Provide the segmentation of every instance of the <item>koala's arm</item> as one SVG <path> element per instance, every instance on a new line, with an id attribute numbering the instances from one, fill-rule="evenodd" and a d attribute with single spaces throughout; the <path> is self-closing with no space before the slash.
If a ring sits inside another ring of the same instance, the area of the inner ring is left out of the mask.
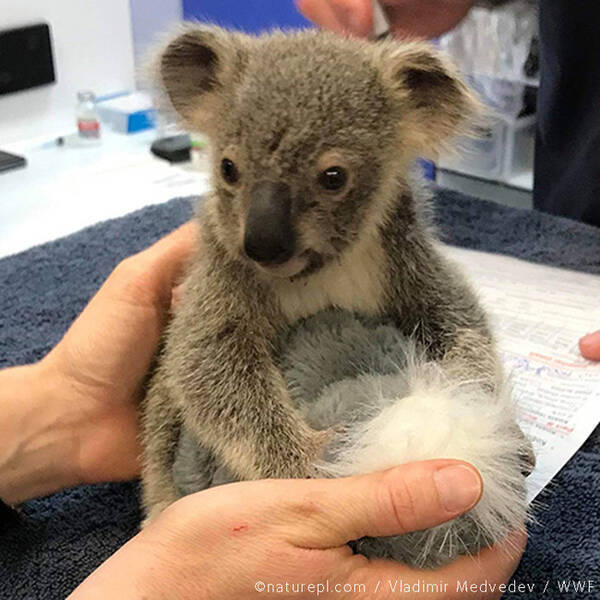
<path id="1" fill-rule="evenodd" d="M 477 383 L 482 391 L 482 398 L 495 398 L 501 402 L 510 402 L 510 394 L 506 393 L 506 385 L 503 370 L 487 320 L 486 314 L 468 283 L 456 266 L 443 257 L 427 235 L 418 235 L 400 252 L 396 253 L 401 259 L 396 261 L 395 268 L 397 283 L 392 292 L 392 311 L 398 324 L 407 335 L 416 337 L 426 350 L 428 359 L 436 361 L 443 369 L 449 384 Z M 522 440 L 522 471 L 529 474 L 535 464 L 535 457 L 530 444 L 515 421 L 512 429 L 516 440 Z"/>
<path id="2" fill-rule="evenodd" d="M 427 233 L 416 233 L 392 258 L 394 265 L 392 269 L 396 280 L 391 294 L 392 312 L 401 329 L 408 335 L 415 336 L 425 349 L 429 358 L 441 362 L 453 381 L 479 380 L 485 387 L 494 389 L 503 383 L 502 370 L 485 312 L 461 272 L 441 254 Z"/>
<path id="3" fill-rule="evenodd" d="M 266 293 L 243 267 L 232 263 L 208 245 L 188 277 L 184 300 L 169 330 L 161 369 L 166 376 L 184 423 L 200 444 L 210 450 L 240 478 L 249 479 L 276 477 L 305 477 L 313 474 L 313 462 L 317 456 L 325 436 L 310 429 L 290 402 L 285 381 L 273 362 L 271 341 L 276 333 L 277 315 Z"/>
<path id="4" fill-rule="evenodd" d="M 423 314 L 427 315 L 427 319 L 422 319 L 423 335 L 429 341 L 432 354 L 440 358 L 452 379 L 480 381 L 485 387 L 494 389 L 503 384 L 503 372 L 485 311 L 459 268 L 439 254 L 434 247 L 429 261 L 432 269 L 432 278 L 424 284 L 425 289 L 432 287 L 425 295 L 425 304 Z"/>

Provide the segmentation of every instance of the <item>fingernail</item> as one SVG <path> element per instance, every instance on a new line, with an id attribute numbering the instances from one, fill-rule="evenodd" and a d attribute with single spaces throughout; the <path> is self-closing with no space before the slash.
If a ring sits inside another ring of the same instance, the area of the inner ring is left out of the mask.
<path id="1" fill-rule="evenodd" d="M 442 468 L 434 474 L 434 480 L 442 503 L 446 510 L 451 513 L 461 513 L 465 512 L 474 506 L 480 497 L 482 490 L 481 480 L 476 471 L 472 468 L 462 465 L 453 465 Z"/>

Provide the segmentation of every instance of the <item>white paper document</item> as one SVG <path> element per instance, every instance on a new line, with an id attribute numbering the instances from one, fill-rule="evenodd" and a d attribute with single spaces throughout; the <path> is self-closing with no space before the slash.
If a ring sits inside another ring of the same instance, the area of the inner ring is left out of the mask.
<path id="1" fill-rule="evenodd" d="M 585 360 L 579 353 L 578 341 L 581 336 L 600 328 L 600 276 L 581 273 L 534 264 L 508 257 L 444 246 L 444 253 L 462 265 L 472 282 L 489 314 L 506 370 L 510 377 L 521 427 L 533 442 L 537 460 L 535 471 L 528 477 L 528 501 L 533 500 L 584 442 L 600 421 L 600 364 Z"/>

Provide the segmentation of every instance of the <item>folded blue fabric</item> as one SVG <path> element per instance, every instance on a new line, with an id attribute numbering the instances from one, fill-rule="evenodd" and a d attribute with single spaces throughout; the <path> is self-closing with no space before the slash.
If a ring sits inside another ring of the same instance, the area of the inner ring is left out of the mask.
<path id="1" fill-rule="evenodd" d="M 0 260 L 0 368 L 39 360 L 57 341 L 120 259 L 145 247 L 188 219 L 191 214 L 190 201 L 180 199 L 161 205 L 149 207 L 125 217 L 94 226 L 60 240 Z M 26 503 L 18 520 L 0 523 L 0 599 L 62 599 L 112 553 L 135 534 L 139 524 L 138 485 L 134 482 L 80 487 Z M 535 513 L 539 524 L 531 527 L 527 551 L 514 577 L 517 583 L 536 584 L 533 592 L 506 593 L 505 598 L 540 598 L 547 581 L 546 598 L 599 598 L 600 594 L 600 431 L 599 427 L 539 498 L 543 505 Z M 548 215 L 505 207 L 447 191 L 438 191 L 435 201 L 438 227 L 444 242 L 473 249 L 502 253 L 537 262 L 600 274 L 600 229 Z M 560 592 L 559 582 L 595 580 L 595 589 Z"/>

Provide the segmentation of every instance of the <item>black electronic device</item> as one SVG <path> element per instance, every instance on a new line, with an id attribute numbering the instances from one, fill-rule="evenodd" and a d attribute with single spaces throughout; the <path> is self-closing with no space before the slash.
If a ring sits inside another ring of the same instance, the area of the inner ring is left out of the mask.
<path id="1" fill-rule="evenodd" d="M 6 152 L 0 151 L 0 173 L 17 168 L 26 166 L 26 161 L 23 157 Z"/>
<path id="2" fill-rule="evenodd" d="M 0 30 L 0 95 L 12 93 L 53 83 L 55 79 L 55 73 L 50 28 L 48 24 L 40 23 L 33 25 L 10 29 Z"/>
<path id="3" fill-rule="evenodd" d="M 191 160 L 191 142 L 189 134 L 183 134 L 172 136 L 159 139 L 154 142 L 151 147 L 151 152 L 155 155 L 172 163 L 187 162 Z"/>

